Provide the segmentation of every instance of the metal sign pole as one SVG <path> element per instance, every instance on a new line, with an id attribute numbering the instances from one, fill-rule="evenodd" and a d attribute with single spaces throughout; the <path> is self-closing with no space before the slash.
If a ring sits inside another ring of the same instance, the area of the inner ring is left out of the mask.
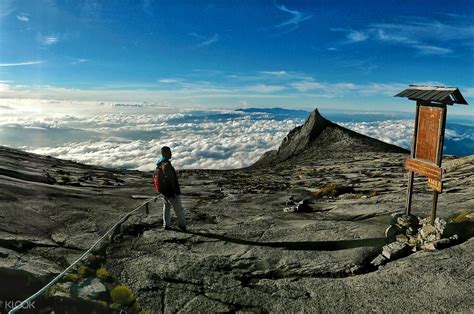
<path id="1" fill-rule="evenodd" d="M 408 185 L 407 190 L 407 195 L 405 209 L 405 214 L 410 216 L 411 210 L 412 199 L 413 187 L 414 175 L 414 171 L 409 171 Z M 411 158 L 415 158 L 416 145 L 417 141 L 418 124 L 419 116 L 420 103 L 418 100 L 416 104 L 415 122 L 413 139 L 411 151 Z"/>
<path id="2" fill-rule="evenodd" d="M 433 225 L 435 220 L 437 207 L 438 195 L 439 193 L 435 190 L 433 190 L 432 208 L 431 211 L 430 224 Z"/>

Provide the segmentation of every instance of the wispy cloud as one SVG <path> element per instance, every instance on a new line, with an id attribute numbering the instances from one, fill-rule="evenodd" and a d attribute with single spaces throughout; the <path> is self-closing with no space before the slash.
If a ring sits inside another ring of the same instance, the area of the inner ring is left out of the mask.
<path id="1" fill-rule="evenodd" d="M 446 55 L 454 52 L 454 47 L 469 43 L 474 40 L 474 23 L 468 21 L 460 23 L 457 19 L 448 19 L 444 22 L 429 20 L 418 17 L 406 17 L 402 18 L 398 18 L 396 23 L 374 23 L 363 29 L 358 30 L 339 28 L 332 28 L 331 31 L 345 33 L 346 39 L 342 44 L 348 44 L 371 40 L 371 41 L 376 42 L 395 45 L 412 48 L 422 55 Z"/>
<path id="2" fill-rule="evenodd" d="M 29 17 L 28 15 L 24 13 L 19 13 L 21 14 L 17 14 L 16 17 L 19 21 L 23 22 L 27 22 L 29 21 Z"/>
<path id="3" fill-rule="evenodd" d="M 204 47 L 209 46 L 219 41 L 220 38 L 218 34 L 216 32 L 214 35 L 206 37 L 207 36 L 200 35 L 194 32 L 190 33 L 189 34 L 189 35 L 199 40 L 199 43 L 195 45 L 196 48 L 200 48 Z"/>
<path id="4" fill-rule="evenodd" d="M 38 33 L 36 38 L 38 42 L 42 45 L 46 46 L 50 46 L 55 44 L 59 42 L 59 40 L 58 36 L 54 35 L 43 35 L 39 33 Z"/>
<path id="5" fill-rule="evenodd" d="M 52 45 L 57 43 L 58 42 L 58 38 L 53 36 L 47 36 L 43 39 L 43 43 L 47 45 Z"/>
<path id="6" fill-rule="evenodd" d="M 305 73 L 289 71 L 281 70 L 276 70 L 272 71 L 266 70 L 268 71 L 260 71 L 258 72 L 259 76 L 255 76 L 255 78 L 259 80 L 272 81 L 285 82 L 283 81 L 290 82 L 297 81 L 312 80 L 313 78 L 307 74 Z"/>
<path id="7" fill-rule="evenodd" d="M 360 95 L 365 96 L 374 96 L 379 95 L 392 96 L 399 92 L 403 90 L 407 87 L 407 84 L 397 83 L 369 83 L 371 84 L 360 85 L 356 87 Z"/>
<path id="8" fill-rule="evenodd" d="M 288 75 L 288 72 L 281 70 L 279 71 L 260 71 L 258 72 L 262 74 L 269 75 L 278 77 L 282 77 Z"/>
<path id="9" fill-rule="evenodd" d="M 363 32 L 359 31 L 350 31 L 347 35 L 348 39 L 352 42 L 359 42 L 364 41 L 368 39 L 368 35 Z"/>
<path id="10" fill-rule="evenodd" d="M 385 42 L 405 45 L 415 49 L 419 52 L 423 54 L 432 55 L 439 55 L 446 54 L 452 52 L 451 49 L 428 44 L 422 42 L 422 41 L 415 39 L 413 34 L 406 34 L 398 32 L 390 32 L 390 29 L 379 28 L 377 29 L 373 29 L 375 32 L 378 40 Z"/>
<path id="11" fill-rule="evenodd" d="M 318 82 L 310 81 L 301 81 L 299 82 L 291 83 L 290 85 L 295 89 L 299 91 L 304 92 L 311 90 L 319 89 L 323 89 L 324 88 L 324 84 Z"/>
<path id="12" fill-rule="evenodd" d="M 474 38 L 474 22 L 470 19 L 463 20 L 457 19 L 449 19 L 442 22 L 437 20 L 429 20 L 425 18 L 417 17 L 406 17 L 400 19 L 398 23 L 380 23 L 371 25 L 370 28 L 378 30 L 379 29 L 383 30 L 388 33 L 397 36 L 408 38 L 412 40 L 427 42 L 461 40 L 468 40 Z"/>
<path id="13" fill-rule="evenodd" d="M 453 50 L 449 48 L 446 48 L 435 46 L 423 44 L 419 44 L 412 46 L 415 48 L 422 54 L 429 55 L 442 55 L 447 54 L 453 52 Z"/>
<path id="14" fill-rule="evenodd" d="M 89 61 L 88 59 L 82 58 L 75 58 L 71 63 L 72 65 L 76 65 L 84 63 Z"/>
<path id="15" fill-rule="evenodd" d="M 338 82 L 332 83 L 324 82 L 320 82 L 312 80 L 305 80 L 303 81 L 295 82 L 290 84 L 294 89 L 300 92 L 307 93 L 305 92 L 317 91 L 320 96 L 328 98 L 341 97 L 356 94 L 360 96 L 378 96 L 382 95 L 387 96 L 392 96 L 396 93 L 406 88 L 407 84 L 399 83 L 378 83 L 358 84 L 350 82 Z"/>
<path id="16" fill-rule="evenodd" d="M 24 62 L 10 63 L 0 63 L 0 67 L 8 67 L 21 66 L 34 65 L 44 63 L 44 61 L 43 61 L 37 60 L 39 61 L 28 61 Z"/>
<path id="17" fill-rule="evenodd" d="M 177 83 L 180 81 L 176 79 L 160 79 L 159 81 L 160 83 L 169 84 Z"/>
<path id="18" fill-rule="evenodd" d="M 346 41 L 343 41 L 344 44 L 362 42 L 367 40 L 371 37 L 369 35 L 370 31 L 360 30 L 355 30 L 347 28 L 331 28 L 330 30 L 334 32 L 339 32 L 344 33 L 346 37 Z M 336 50 L 333 46 L 331 50 Z"/>
<path id="19" fill-rule="evenodd" d="M 203 47 L 208 46 L 215 43 L 219 41 L 219 36 L 217 33 L 197 45 L 197 47 Z"/>
<path id="20" fill-rule="evenodd" d="M 443 82 L 415 82 L 411 81 L 393 82 L 374 81 L 365 83 L 346 81 L 328 81 L 318 80 L 307 74 L 287 72 L 282 76 L 275 75 L 278 71 L 262 71 L 267 73 L 256 72 L 229 79 L 226 72 L 222 72 L 220 76 L 211 81 L 196 79 L 192 76 L 162 78 L 152 82 L 125 82 L 99 86 L 92 89 L 84 88 L 68 88 L 44 85 L 20 86 L 6 81 L 0 82 L 0 99 L 20 98 L 25 99 L 48 99 L 52 100 L 67 99 L 74 101 L 100 101 L 135 102 L 139 101 L 156 102 L 161 104 L 188 105 L 195 106 L 199 104 L 216 105 L 226 107 L 245 101 L 267 105 L 308 104 L 323 100 L 331 99 L 336 102 L 352 103 L 345 100 L 369 102 L 378 99 L 392 99 L 393 95 L 406 88 L 408 84 L 439 85 L 444 85 Z M 458 86 L 468 98 L 473 93 L 472 86 Z M 10 63 L 3 66 L 12 66 Z"/>
<path id="21" fill-rule="evenodd" d="M 248 86 L 243 90 L 247 90 L 252 92 L 265 93 L 271 93 L 281 91 L 286 89 L 286 87 L 285 86 L 277 85 L 271 85 L 260 84 L 252 86 Z"/>
<path id="22" fill-rule="evenodd" d="M 276 5 L 277 8 L 282 11 L 291 15 L 292 16 L 288 19 L 274 26 L 276 28 L 281 29 L 284 31 L 277 34 L 278 35 L 286 34 L 291 32 L 299 28 L 301 23 L 311 18 L 312 16 L 296 10 L 292 10 L 288 9 L 285 5 L 281 4 L 283 5 Z"/>

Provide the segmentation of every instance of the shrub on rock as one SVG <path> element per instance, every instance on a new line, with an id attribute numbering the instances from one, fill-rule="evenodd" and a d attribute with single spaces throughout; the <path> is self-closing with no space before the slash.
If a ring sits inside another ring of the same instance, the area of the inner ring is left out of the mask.
<path id="1" fill-rule="evenodd" d="M 330 184 L 323 184 L 319 189 L 314 192 L 316 198 L 328 197 L 332 197 L 333 198 L 343 194 L 350 193 L 354 193 L 354 191 L 353 187 L 347 186 L 343 186 L 332 183 L 328 183 Z"/>
<path id="2" fill-rule="evenodd" d="M 127 287 L 124 285 L 117 285 L 110 293 L 112 299 L 114 303 L 115 304 L 121 307 L 128 306 L 135 302 L 135 297 L 131 289 Z"/>
<path id="3" fill-rule="evenodd" d="M 474 222 L 474 210 L 466 210 L 455 216 L 450 219 L 452 223 L 470 222 Z"/>
<path id="4" fill-rule="evenodd" d="M 110 276 L 110 274 L 106 268 L 102 267 L 96 270 L 96 276 L 100 279 L 104 281 L 108 280 Z"/>

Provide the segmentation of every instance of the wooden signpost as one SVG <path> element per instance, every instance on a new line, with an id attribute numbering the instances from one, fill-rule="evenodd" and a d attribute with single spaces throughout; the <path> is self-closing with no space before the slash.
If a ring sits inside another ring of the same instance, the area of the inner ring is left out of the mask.
<path id="1" fill-rule="evenodd" d="M 410 214 L 412 201 L 414 173 L 422 175 L 428 178 L 427 184 L 433 191 L 433 198 L 431 212 L 431 222 L 433 225 L 436 215 L 438 196 L 443 190 L 442 176 L 444 172 L 441 167 L 446 123 L 447 105 L 453 105 L 454 103 L 467 105 L 466 101 L 458 89 L 454 87 L 428 86 L 410 85 L 409 88 L 394 96 L 409 98 L 416 101 L 416 110 L 413 140 L 410 157 L 405 160 L 405 167 L 409 172 L 409 177 L 405 210 L 405 214 Z"/>

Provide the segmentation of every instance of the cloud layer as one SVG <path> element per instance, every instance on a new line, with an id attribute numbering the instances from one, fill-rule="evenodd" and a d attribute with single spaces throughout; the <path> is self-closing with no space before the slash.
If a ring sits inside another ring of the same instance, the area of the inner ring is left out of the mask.
<path id="1" fill-rule="evenodd" d="M 303 121 L 299 119 L 288 118 L 277 120 L 268 114 L 227 111 L 214 111 L 200 112 L 194 111 L 169 114 L 142 114 L 110 113 L 84 117 L 67 115 L 57 116 L 45 116 L 36 118 L 18 117 L 14 119 L 0 118 L 0 144 L 19 147 L 37 153 L 90 164 L 112 167 L 145 170 L 154 170 L 154 162 L 159 156 L 161 147 L 165 145 L 172 147 L 175 158 L 174 164 L 178 168 L 202 168 L 223 169 L 244 167 L 254 163 L 265 151 L 277 147 L 287 132 Z M 110 111 L 117 111 L 124 107 L 107 106 Z"/>
<path id="2" fill-rule="evenodd" d="M 120 103 L 77 103 L 45 101 L 31 105 L 23 100 L 18 102 L 0 102 L 0 144 L 24 149 L 33 152 L 95 165 L 118 168 L 137 169 L 146 171 L 154 169 L 154 163 L 160 154 L 160 148 L 165 145 L 170 146 L 174 154 L 174 164 L 179 169 L 199 168 L 218 169 L 240 168 L 251 165 L 266 151 L 277 148 L 288 132 L 298 125 L 302 124 L 306 115 L 303 111 L 277 109 L 232 111 L 224 110 L 183 110 L 177 112 L 165 107 L 144 103 L 132 104 Z M 375 114 L 338 114 L 329 118 L 343 126 L 358 132 L 409 149 L 413 131 L 413 120 L 399 115 Z M 474 125 L 448 123 L 446 134 L 447 153 L 458 154 L 474 154 Z"/>
<path id="3" fill-rule="evenodd" d="M 340 123 L 340 125 L 360 133 L 383 141 L 389 143 L 409 149 L 411 144 L 411 139 L 413 135 L 413 121 L 409 120 L 388 120 L 387 121 L 357 122 Z"/>
<path id="4" fill-rule="evenodd" d="M 385 120 L 383 121 L 359 122 L 352 122 L 338 123 L 341 125 L 357 132 L 404 148 L 411 149 L 412 140 L 414 129 L 413 120 Z M 451 154 L 459 156 L 474 154 L 474 127 L 467 125 L 452 123 L 447 123 L 445 134 L 444 154 Z"/>

